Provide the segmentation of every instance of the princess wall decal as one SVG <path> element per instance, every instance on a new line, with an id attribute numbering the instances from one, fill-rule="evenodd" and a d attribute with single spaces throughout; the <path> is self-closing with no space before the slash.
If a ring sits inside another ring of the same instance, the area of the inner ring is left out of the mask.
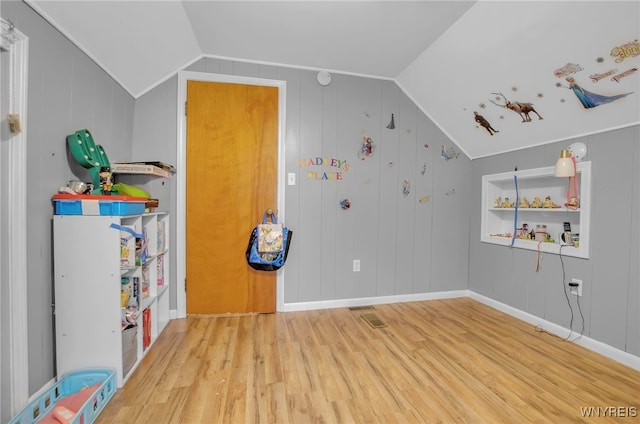
<path id="1" fill-rule="evenodd" d="M 565 79 L 569 84 L 568 88 L 574 93 L 582 105 L 586 109 L 592 108 L 609 103 L 627 96 L 633 92 L 610 96 L 596 94 L 586 90 L 579 85 L 577 83 L 574 78 L 569 76 Z"/>

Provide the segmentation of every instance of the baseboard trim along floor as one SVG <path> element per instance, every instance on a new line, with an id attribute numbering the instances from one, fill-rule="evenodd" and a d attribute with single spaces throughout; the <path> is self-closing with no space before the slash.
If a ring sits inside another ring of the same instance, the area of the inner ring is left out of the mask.
<path id="1" fill-rule="evenodd" d="M 584 335 L 580 336 L 574 332 L 572 337 L 570 330 L 559 325 L 490 298 L 476 293 L 470 290 L 458 290 L 452 291 L 388 296 L 306 302 L 286 303 L 282 312 L 300 311 L 348 307 L 356 307 L 385 304 L 396 303 L 468 297 L 495 309 L 505 313 L 562 338 L 569 338 L 575 343 L 590 350 L 623 364 L 636 370 L 640 370 L 640 357 L 631 354 L 591 338 Z"/>

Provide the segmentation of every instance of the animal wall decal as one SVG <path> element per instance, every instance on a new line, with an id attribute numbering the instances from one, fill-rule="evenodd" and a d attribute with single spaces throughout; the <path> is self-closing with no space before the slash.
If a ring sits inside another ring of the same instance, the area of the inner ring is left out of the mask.
<path id="1" fill-rule="evenodd" d="M 496 95 L 496 101 L 489 99 L 491 103 L 497 106 L 511 110 L 519 114 L 522 119 L 522 122 L 531 122 L 530 113 L 535 113 L 541 121 L 543 118 L 534 108 L 532 103 L 522 102 L 512 102 L 505 97 L 502 93 L 498 92 L 499 93 L 491 93 Z"/>

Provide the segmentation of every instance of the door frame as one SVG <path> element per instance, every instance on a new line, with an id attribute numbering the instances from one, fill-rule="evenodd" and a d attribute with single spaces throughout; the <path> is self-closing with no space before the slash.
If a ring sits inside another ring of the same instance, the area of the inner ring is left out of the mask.
<path id="1" fill-rule="evenodd" d="M 277 189 L 277 207 L 279 220 L 285 223 L 285 140 L 286 128 L 285 124 L 286 112 L 286 81 L 222 74 L 188 71 L 179 71 L 178 76 L 177 119 L 177 164 L 176 181 L 177 189 L 176 212 L 176 243 L 176 285 L 177 301 L 176 318 L 186 318 L 186 294 L 185 290 L 186 272 L 186 126 L 185 105 L 187 97 L 187 81 L 216 82 L 278 87 L 278 156 Z M 284 311 L 284 292 L 285 270 L 281 267 L 276 273 L 276 311 Z"/>
<path id="2" fill-rule="evenodd" d="M 2 196 L 3 204 L 0 210 L 0 251 L 6 260 L 4 268 L 0 263 L 0 293 L 7 294 L 6 311 L 0 306 L 0 321 L 4 318 L 8 322 L 1 322 L 0 327 L 8 330 L 8 343 L 0 347 L 0 375 L 4 369 L 9 375 L 2 375 L 2 391 L 7 388 L 9 393 L 2 393 L 0 397 L 0 409 L 14 413 L 22 409 L 29 399 L 27 262 L 27 146 L 27 94 L 29 51 L 29 38 L 7 21 L 0 17 L 0 29 L 6 36 L 8 27 L 10 37 L 3 40 L 3 45 L 9 58 L 9 85 L 8 106 L 11 112 L 20 115 L 21 132 L 12 135 L 5 141 L 7 157 L 0 157 L 0 163 L 6 170 L 2 175 L 8 179 L 3 183 L 5 192 Z M 6 111 L 2 110 L 3 124 Z"/>

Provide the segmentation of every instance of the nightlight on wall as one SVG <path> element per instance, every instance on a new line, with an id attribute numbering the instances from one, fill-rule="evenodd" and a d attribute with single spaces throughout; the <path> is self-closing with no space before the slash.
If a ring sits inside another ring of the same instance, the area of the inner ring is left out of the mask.
<path id="1" fill-rule="evenodd" d="M 569 181 L 567 193 L 567 200 L 565 204 L 566 207 L 574 210 L 580 208 L 580 201 L 578 196 L 577 169 L 577 162 L 582 160 L 586 155 L 587 151 L 586 144 L 578 142 L 570 145 L 568 149 L 564 149 L 561 151 L 560 158 L 557 160 L 555 168 L 555 177 L 568 177 Z"/>
<path id="2" fill-rule="evenodd" d="M 560 158 L 557 160 L 555 168 L 555 177 L 572 177 L 576 175 L 576 162 L 581 161 L 586 155 L 587 151 L 586 144 L 578 142 L 570 145 L 568 149 L 563 149 L 560 154 Z"/>
<path id="3" fill-rule="evenodd" d="M 575 167 L 571 153 L 569 149 L 562 149 L 560 155 L 560 157 L 557 161 L 555 167 L 555 177 L 568 177 L 575 176 Z"/>

